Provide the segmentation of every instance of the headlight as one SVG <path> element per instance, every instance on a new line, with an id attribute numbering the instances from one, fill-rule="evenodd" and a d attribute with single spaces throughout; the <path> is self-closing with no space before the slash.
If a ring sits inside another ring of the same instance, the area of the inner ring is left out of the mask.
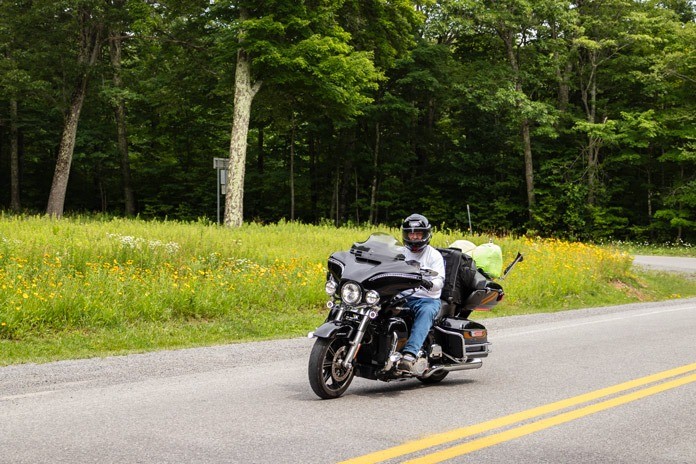
<path id="1" fill-rule="evenodd" d="M 344 284 L 341 290 L 341 297 L 344 302 L 353 305 L 359 303 L 362 295 L 361 289 L 359 285 L 353 282 L 349 282 Z"/>
<path id="2" fill-rule="evenodd" d="M 378 292 L 374 290 L 371 290 L 366 293 L 365 300 L 368 304 L 373 305 L 378 303 L 380 299 L 380 296 Z"/>
<path id="3" fill-rule="evenodd" d="M 328 295 L 331 296 L 335 294 L 337 287 L 337 283 L 332 279 L 328 279 L 325 285 L 325 290 Z"/>

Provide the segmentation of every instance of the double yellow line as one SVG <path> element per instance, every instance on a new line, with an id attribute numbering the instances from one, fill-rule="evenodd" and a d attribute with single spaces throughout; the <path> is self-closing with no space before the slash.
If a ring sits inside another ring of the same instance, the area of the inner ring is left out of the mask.
<path id="1" fill-rule="evenodd" d="M 387 449 L 345 461 L 339 464 L 364 464 L 381 462 L 414 453 L 507 426 L 613 395 L 692 372 L 692 374 L 609 399 L 574 410 L 532 422 L 501 432 L 428 454 L 406 462 L 411 463 L 437 463 L 561 424 L 668 390 L 691 383 L 696 381 L 696 363 L 694 363 L 570 398 L 474 425 L 430 436 Z"/>

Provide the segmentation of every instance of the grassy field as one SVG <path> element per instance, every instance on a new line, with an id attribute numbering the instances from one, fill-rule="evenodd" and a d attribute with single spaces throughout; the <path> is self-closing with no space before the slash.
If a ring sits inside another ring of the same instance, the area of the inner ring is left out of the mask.
<path id="1" fill-rule="evenodd" d="M 56 220 L 33 216 L 19 217 L 0 214 L 0 365 L 106 355 L 305 335 L 325 318 L 323 283 L 327 255 L 364 239 L 373 231 L 385 231 L 398 236 L 397 229 L 318 226 L 284 223 L 269 225 L 247 224 L 238 229 L 228 229 L 208 223 L 152 222 L 111 218 L 77 217 Z M 444 247 L 462 237 L 478 244 L 492 240 L 502 247 L 506 264 L 520 251 L 526 258 L 502 283 L 507 296 L 493 313 L 479 313 L 483 317 L 563 310 L 573 308 L 684 297 L 696 295 L 696 282 L 678 276 L 638 272 L 631 268 L 631 255 L 616 248 L 550 240 L 504 237 L 472 236 L 450 230 L 435 232 L 432 245 Z"/>

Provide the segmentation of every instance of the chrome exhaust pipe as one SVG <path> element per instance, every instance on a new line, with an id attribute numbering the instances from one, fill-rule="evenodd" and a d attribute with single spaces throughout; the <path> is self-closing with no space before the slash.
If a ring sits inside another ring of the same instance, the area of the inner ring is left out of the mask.
<path id="1" fill-rule="evenodd" d="M 423 378 L 427 378 L 437 373 L 444 371 L 450 372 L 454 371 L 476 369 L 480 368 L 482 365 L 482 359 L 473 359 L 464 363 L 452 365 L 436 366 L 423 375 Z"/>

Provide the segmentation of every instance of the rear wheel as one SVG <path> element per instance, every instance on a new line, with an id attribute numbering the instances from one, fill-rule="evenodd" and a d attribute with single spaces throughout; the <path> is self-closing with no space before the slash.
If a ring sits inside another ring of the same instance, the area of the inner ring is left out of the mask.
<path id="1" fill-rule="evenodd" d="M 348 339 L 340 337 L 333 337 L 328 339 L 317 339 L 311 352 L 309 360 L 308 372 L 310 385 L 312 389 L 317 395 L 323 399 L 330 399 L 339 397 L 344 393 L 350 384 L 354 376 L 354 369 L 352 367 L 346 368 L 342 366 L 350 347 Z"/>

